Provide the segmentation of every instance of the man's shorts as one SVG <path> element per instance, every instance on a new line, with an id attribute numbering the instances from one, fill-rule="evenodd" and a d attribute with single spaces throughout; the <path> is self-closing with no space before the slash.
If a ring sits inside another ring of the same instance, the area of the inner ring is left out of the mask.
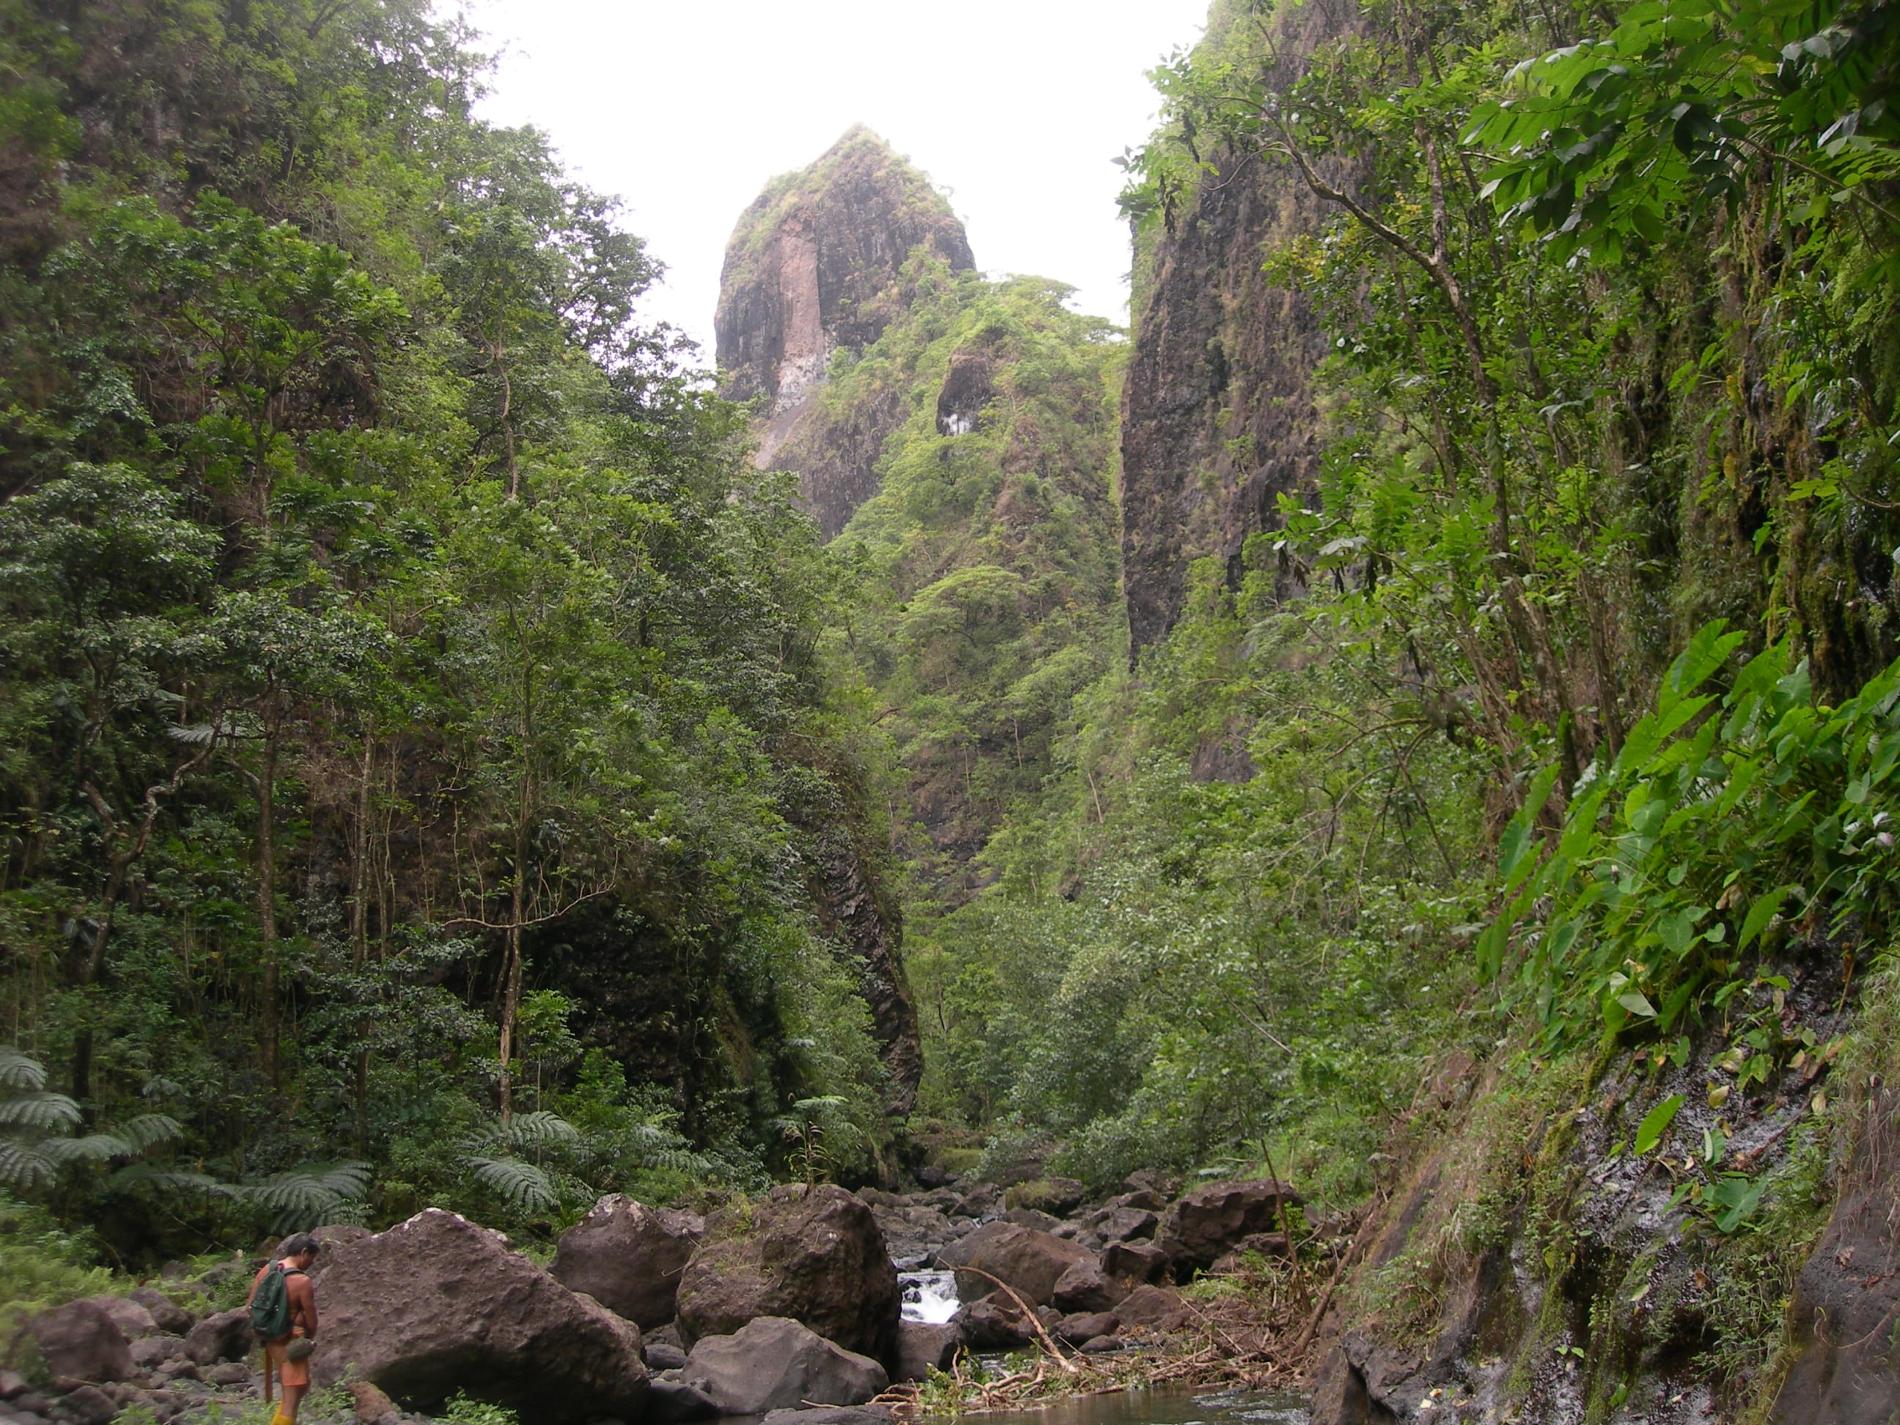
<path id="1" fill-rule="evenodd" d="M 307 1356 L 301 1360 L 290 1360 L 286 1354 L 290 1343 L 299 1333 L 266 1344 L 267 1359 L 284 1387 L 309 1387 L 311 1383 L 311 1357 Z"/>

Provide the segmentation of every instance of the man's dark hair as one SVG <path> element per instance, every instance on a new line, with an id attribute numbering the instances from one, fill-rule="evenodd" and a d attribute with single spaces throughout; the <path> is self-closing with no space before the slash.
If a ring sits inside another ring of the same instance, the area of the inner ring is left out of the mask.
<path id="1" fill-rule="evenodd" d="M 296 1233 L 284 1240 L 280 1246 L 278 1255 L 281 1259 L 308 1253 L 314 1255 L 320 1253 L 322 1243 L 310 1233 Z"/>

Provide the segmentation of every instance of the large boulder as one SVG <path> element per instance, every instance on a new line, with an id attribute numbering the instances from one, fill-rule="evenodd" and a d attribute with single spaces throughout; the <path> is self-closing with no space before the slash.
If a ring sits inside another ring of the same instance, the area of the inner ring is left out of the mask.
<path id="1" fill-rule="evenodd" d="M 800 1322 L 836 1344 L 882 1362 L 894 1361 L 901 1302 L 897 1274 L 870 1209 L 854 1195 L 833 1185 L 778 1187 L 746 1215 L 734 1212 L 719 1213 L 707 1224 L 707 1237 L 681 1276 L 677 1301 L 679 1326 L 688 1341 L 735 1333 L 748 1322 L 761 1317 L 784 1317 Z"/>
<path id="2" fill-rule="evenodd" d="M 1068 1267 L 1056 1281 L 1052 1294 L 1052 1304 L 1066 1313 L 1100 1313 L 1109 1311 L 1132 1290 L 1136 1283 L 1106 1274 L 1100 1261 L 1091 1255 Z"/>
<path id="3" fill-rule="evenodd" d="M 114 1319 L 96 1300 L 73 1301 L 33 1316 L 27 1326 L 51 1375 L 86 1382 L 118 1381 L 130 1378 L 135 1372 L 129 1341 Z"/>
<path id="4" fill-rule="evenodd" d="M 755 1415 L 778 1409 L 797 1409 L 803 1405 L 856 1405 L 872 1399 L 888 1387 L 890 1379 L 878 1361 L 842 1348 L 793 1319 L 768 1316 L 752 1320 L 735 1333 L 708 1336 L 697 1341 L 680 1376 L 683 1382 L 709 1397 L 724 1415 Z"/>
<path id="5" fill-rule="evenodd" d="M 319 1287 L 322 1331 L 315 1372 L 319 1385 L 331 1385 L 353 1372 L 412 1408 L 431 1408 L 459 1392 L 514 1409 L 527 1425 L 560 1425 L 605 1417 L 640 1418 L 648 1387 L 638 1328 L 585 1295 L 574 1293 L 509 1246 L 505 1238 L 451 1213 L 430 1209 L 382 1233 L 330 1252 Z"/>
<path id="6" fill-rule="evenodd" d="M 617 1194 L 601 1198 L 585 1218 L 561 1237 L 549 1272 L 569 1289 L 591 1295 L 603 1305 L 647 1330 L 674 1320 L 680 1276 L 705 1231 L 705 1219 L 692 1212 L 648 1208 L 630 1197 Z"/>
<path id="7" fill-rule="evenodd" d="M 1166 1254 L 1149 1242 L 1111 1242 L 1102 1250 L 1101 1259 L 1103 1269 L 1108 1275 L 1140 1284 L 1159 1282 L 1168 1274 L 1169 1260 Z"/>
<path id="8" fill-rule="evenodd" d="M 982 1227 L 946 1247 L 937 1255 L 940 1267 L 956 1269 L 959 1294 L 968 1301 L 984 1297 L 996 1289 L 991 1276 L 1006 1283 L 1033 1306 L 1051 1303 L 1057 1282 L 1068 1269 L 1078 1263 L 1093 1260 L 1092 1254 L 1080 1245 L 1045 1232 L 1007 1222 L 993 1222 Z"/>
<path id="9" fill-rule="evenodd" d="M 182 1336 L 195 1324 L 195 1317 L 163 1293 L 150 1286 L 141 1286 L 129 1293 L 128 1300 L 142 1305 L 154 1320 L 154 1330 Z"/>
<path id="10" fill-rule="evenodd" d="M 129 1342 L 158 1332 L 159 1328 L 152 1312 L 142 1304 L 127 1297 L 104 1295 L 88 1299 L 114 1321 Z"/>
<path id="11" fill-rule="evenodd" d="M 961 1327 L 957 1321 L 934 1323 L 905 1321 L 900 1324 L 897 1379 L 907 1381 L 923 1381 L 932 1370 L 948 1371 L 951 1366 L 961 1343 Z"/>
<path id="12" fill-rule="evenodd" d="M 1271 1178 L 1213 1183 L 1186 1194 L 1167 1210 L 1156 1233 L 1155 1242 L 1174 1262 L 1177 1276 L 1184 1279 L 1193 1271 L 1206 1268 L 1245 1237 L 1281 1229 L 1283 1209 L 1301 1202 L 1298 1193 L 1289 1185 Z"/>
<path id="13" fill-rule="evenodd" d="M 1116 1305 L 1115 1314 L 1124 1333 L 1131 1329 L 1164 1334 L 1180 1329 L 1190 1323 L 1192 1312 L 1179 1294 L 1167 1288 L 1154 1285 L 1144 1285 L 1137 1288 Z"/>
<path id="14" fill-rule="evenodd" d="M 189 1359 L 198 1366 L 208 1366 L 225 1361 L 235 1361 L 245 1356 L 256 1344 L 247 1309 L 241 1307 L 208 1316 L 194 1325 L 186 1336 L 185 1351 Z"/>

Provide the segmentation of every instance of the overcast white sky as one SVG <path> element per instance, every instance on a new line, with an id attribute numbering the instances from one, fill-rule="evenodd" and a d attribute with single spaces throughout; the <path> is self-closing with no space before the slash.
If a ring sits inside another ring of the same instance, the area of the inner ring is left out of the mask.
<path id="1" fill-rule="evenodd" d="M 571 172 L 596 189 L 622 196 L 629 225 L 668 268 L 664 287 L 648 297 L 647 313 L 688 330 L 712 359 L 712 318 L 724 245 L 739 214 L 770 177 L 810 164 L 854 121 L 868 124 L 948 192 L 982 269 L 1053 277 L 1079 289 L 1073 306 L 1125 322 L 1128 235 L 1113 206 L 1122 176 L 1111 160 L 1149 134 L 1157 101 L 1144 73 L 1170 50 L 1199 38 L 1208 0 L 966 0 L 950 6 L 892 0 L 467 0 L 468 15 L 501 59 L 484 115 L 497 123 L 534 125 L 549 134 Z"/>

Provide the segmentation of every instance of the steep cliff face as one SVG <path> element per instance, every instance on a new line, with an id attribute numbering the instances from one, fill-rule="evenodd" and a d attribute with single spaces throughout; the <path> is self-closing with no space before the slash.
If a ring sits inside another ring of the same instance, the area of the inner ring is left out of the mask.
<path id="1" fill-rule="evenodd" d="M 1309 487 L 1317 473 L 1319 442 L 1311 371 L 1325 353 L 1325 337 L 1306 297 L 1273 281 L 1262 269 L 1265 252 L 1284 240 L 1316 232 L 1331 214 L 1295 173 L 1252 155 L 1221 151 L 1182 210 L 1154 214 L 1137 234 L 1136 332 L 1123 399 L 1122 555 L 1132 653 L 1163 639 L 1180 614 L 1190 561 L 1216 555 L 1235 570 L 1245 537 L 1271 525 L 1277 494 Z M 1356 8 L 1318 5 L 1277 9 L 1276 85 L 1289 81 L 1318 45 L 1358 24 Z"/>
<path id="2" fill-rule="evenodd" d="M 837 351 L 860 352 L 907 306 L 903 269 L 914 254 L 925 253 L 960 271 L 975 265 L 962 225 L 928 181 L 867 128 L 854 127 L 809 168 L 774 181 L 743 214 L 727 247 L 715 323 L 717 360 L 724 377 L 723 392 L 737 400 L 765 397 L 767 418 L 756 460 L 760 468 L 798 469 L 802 494 L 829 538 L 876 487 L 874 458 L 901 412 L 872 410 L 844 439 L 811 430 L 819 415 L 812 399 Z"/>

